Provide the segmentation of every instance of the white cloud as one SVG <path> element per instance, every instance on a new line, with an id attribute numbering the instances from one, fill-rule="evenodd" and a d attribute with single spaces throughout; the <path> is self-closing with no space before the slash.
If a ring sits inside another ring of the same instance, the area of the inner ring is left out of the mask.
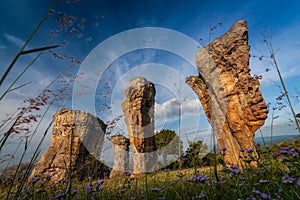
<path id="1" fill-rule="evenodd" d="M 165 115 L 173 117 L 174 116 L 178 116 L 179 112 L 179 107 L 178 100 L 175 98 L 173 98 L 161 104 L 156 104 L 155 107 L 155 113 L 158 118 L 159 118 Z M 181 106 L 181 114 L 184 115 L 198 115 L 201 107 L 200 103 L 198 99 L 190 99 L 183 101 L 180 106 Z"/>
<path id="2" fill-rule="evenodd" d="M 26 42 L 17 37 L 13 35 L 6 33 L 4 33 L 5 38 L 10 42 L 16 45 L 21 48 L 24 44 Z"/>

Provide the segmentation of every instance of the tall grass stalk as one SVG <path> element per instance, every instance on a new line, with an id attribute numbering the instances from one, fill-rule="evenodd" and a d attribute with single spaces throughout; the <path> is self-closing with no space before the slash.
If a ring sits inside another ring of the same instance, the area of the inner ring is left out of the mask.
<path id="1" fill-rule="evenodd" d="M 69 157 L 70 155 L 69 162 L 68 177 L 68 182 L 67 195 L 68 193 L 67 198 L 67 199 L 71 199 L 72 183 L 72 163 L 73 147 L 73 141 L 74 143 L 73 139 L 74 137 L 73 133 L 73 129 L 71 132 L 70 139 L 70 148 Z"/>
<path id="2" fill-rule="evenodd" d="M 276 70 L 280 80 L 281 85 L 284 91 L 284 93 L 291 111 L 296 125 L 297 127 L 298 132 L 300 135 L 300 123 L 298 120 L 292 104 L 289 96 L 288 91 L 285 84 L 283 77 L 276 59 L 275 54 L 272 43 L 266 35 L 262 33 L 263 38 L 269 51 L 272 65 L 275 66 Z"/>
<path id="3" fill-rule="evenodd" d="M 18 59 L 23 53 L 24 55 L 24 50 L 33 37 L 39 29 L 43 23 L 47 18 L 48 17 L 51 10 L 52 9 L 55 7 L 58 2 L 58 0 L 55 0 L 51 7 L 49 9 L 45 14 L 41 20 L 34 29 L 32 33 L 29 36 L 12 61 L 2 76 L 0 80 L 0 86 L 1 86 L 3 82 L 14 65 Z"/>
<path id="4" fill-rule="evenodd" d="M 22 190 L 24 185 L 28 178 L 30 174 L 29 174 L 33 168 L 33 166 L 38 157 L 40 153 L 40 149 L 47 134 L 49 130 L 53 123 L 53 121 L 51 121 L 45 131 L 42 138 L 41 139 L 33 155 L 25 172 L 24 176 L 23 176 L 19 186 L 18 187 L 17 191 L 14 197 L 14 199 L 18 199 L 19 196 Z"/>
<path id="5" fill-rule="evenodd" d="M 11 134 L 15 126 L 18 121 L 22 116 L 23 115 L 17 114 L 16 113 L 16 117 L 10 121 L 6 121 L 10 123 L 11 123 L 10 128 L 5 132 L 3 136 L 0 140 L 0 154 L 4 145 Z M 50 82 L 45 88 L 38 96 L 38 97 L 42 95 L 44 91 L 45 91 L 51 87 L 59 78 L 62 75 L 69 69 L 73 66 L 72 65 L 66 69 Z M 29 109 L 30 104 L 28 107 L 27 106 L 23 112 L 26 113 Z M 1 124 L 1 126 L 4 126 L 4 124 Z M 53 101 L 52 103 L 54 103 Z"/>
<path id="6" fill-rule="evenodd" d="M 12 90 L 12 88 L 14 85 L 23 75 L 36 61 L 44 52 L 40 52 L 32 61 L 22 72 L 18 75 L 10 85 L 1 96 L 0 99 L 1 101 L 5 95 L 10 92 L 19 88 L 20 87 L 16 88 L 13 88 Z M 59 46 L 56 46 L 58 45 L 54 46 L 55 48 Z M 24 86 L 26 85 L 22 85 L 22 87 Z"/>
<path id="7" fill-rule="evenodd" d="M 16 178 L 18 174 L 20 166 L 21 166 L 23 159 L 27 150 L 28 145 L 27 140 L 27 139 L 26 137 L 25 143 L 24 150 L 21 157 L 16 170 L 14 174 L 13 178 L 8 191 L 6 199 L 9 199 L 10 194 Z"/>

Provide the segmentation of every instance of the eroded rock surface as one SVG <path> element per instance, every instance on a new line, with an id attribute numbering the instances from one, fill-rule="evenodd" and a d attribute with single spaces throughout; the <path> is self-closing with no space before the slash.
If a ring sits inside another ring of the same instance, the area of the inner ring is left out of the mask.
<path id="1" fill-rule="evenodd" d="M 112 171 L 110 173 L 110 178 L 126 176 L 126 172 L 130 171 L 129 170 L 129 148 L 130 142 L 129 144 L 129 139 L 122 135 L 118 135 L 120 134 L 112 136 L 109 140 L 112 142 L 114 149 L 114 163 Z"/>
<path id="2" fill-rule="evenodd" d="M 72 176 L 81 180 L 88 177 L 91 178 L 96 178 L 103 177 L 106 167 L 90 154 L 91 151 L 95 154 L 94 156 L 98 157 L 102 146 L 106 125 L 99 119 L 88 113 L 78 110 L 61 109 L 53 116 L 54 124 L 50 146 L 43 155 L 35 167 L 30 177 L 30 179 L 34 177 L 46 178 L 53 182 L 61 181 L 67 179 L 69 175 L 68 173 L 71 169 Z M 72 150 L 70 155 L 71 148 Z"/>
<path id="3" fill-rule="evenodd" d="M 137 77 L 132 79 L 125 90 L 125 97 L 122 103 L 122 109 L 124 113 L 126 124 L 127 124 L 128 134 L 130 138 L 130 143 L 132 147 L 134 155 L 134 165 L 133 176 L 145 173 L 153 170 L 153 168 L 156 164 L 157 157 L 154 152 L 156 149 L 154 133 L 154 116 L 155 92 L 154 84 L 142 77 Z"/>
<path id="4" fill-rule="evenodd" d="M 248 44 L 248 27 L 246 21 L 242 20 L 234 24 L 229 31 L 199 51 L 196 55 L 196 62 L 199 74 L 198 76 L 193 76 L 186 79 L 187 82 L 197 94 L 202 104 L 203 108 L 214 131 L 220 149 L 226 148 L 225 160 L 228 165 L 243 166 L 250 155 L 254 157 L 257 157 L 254 144 L 254 132 L 263 125 L 268 113 L 267 107 L 260 90 L 260 84 L 257 76 L 251 76 L 249 67 L 250 47 Z M 255 165 L 255 161 L 250 164 Z"/>

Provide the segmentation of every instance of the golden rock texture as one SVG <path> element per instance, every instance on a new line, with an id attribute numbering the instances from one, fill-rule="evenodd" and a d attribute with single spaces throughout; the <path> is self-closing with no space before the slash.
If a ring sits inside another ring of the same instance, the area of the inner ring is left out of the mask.
<path id="1" fill-rule="evenodd" d="M 254 143 L 254 132 L 263 125 L 268 113 L 267 106 L 260 90 L 259 78 L 256 76 L 251 76 L 249 67 L 250 47 L 248 44 L 248 27 L 246 21 L 242 20 L 234 24 L 227 33 L 216 39 L 198 52 L 195 57 L 199 75 L 190 77 L 186 79 L 186 83 L 195 91 L 199 98 L 217 139 L 218 143 L 220 149 L 226 148 L 225 159 L 227 165 L 233 165 L 241 167 L 249 160 L 251 156 L 255 158 L 257 156 Z M 255 161 L 250 164 L 256 166 Z"/>
<path id="2" fill-rule="evenodd" d="M 130 143 L 132 147 L 134 155 L 134 164 L 133 177 L 143 173 L 151 171 L 156 164 L 156 160 L 157 160 L 155 152 L 156 148 L 154 134 L 154 109 L 155 99 L 154 99 L 156 91 L 155 92 L 154 84 L 142 77 L 137 77 L 132 79 L 125 90 L 125 97 L 122 103 L 122 108 L 127 126 L 128 132 L 130 139 Z"/>
<path id="3" fill-rule="evenodd" d="M 43 179 L 47 179 L 53 182 L 63 181 L 67 179 L 69 175 L 68 173 L 70 169 L 72 176 L 81 180 L 88 177 L 93 178 L 103 177 L 105 166 L 92 156 L 99 156 L 102 146 L 106 125 L 101 120 L 90 114 L 82 111 L 76 110 L 62 109 L 53 116 L 54 124 L 50 146 L 44 153 L 35 167 L 31 175 L 29 180 L 34 177 L 39 177 Z M 98 155 L 91 155 L 91 151 Z M 89 152 L 87 149 L 86 145 L 88 145 Z M 70 151 L 72 146 L 72 152 Z"/>

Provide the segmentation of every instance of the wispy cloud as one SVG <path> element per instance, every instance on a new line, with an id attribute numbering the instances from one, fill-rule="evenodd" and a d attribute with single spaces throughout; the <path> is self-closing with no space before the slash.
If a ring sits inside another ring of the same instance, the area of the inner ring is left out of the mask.
<path id="1" fill-rule="evenodd" d="M 3 50 L 7 48 L 5 45 L 1 44 L 0 45 L 0 50 Z"/>
<path id="2" fill-rule="evenodd" d="M 13 35 L 6 33 L 3 34 L 6 39 L 10 42 L 21 48 L 25 42 L 26 41 L 24 41 L 21 39 Z"/>

